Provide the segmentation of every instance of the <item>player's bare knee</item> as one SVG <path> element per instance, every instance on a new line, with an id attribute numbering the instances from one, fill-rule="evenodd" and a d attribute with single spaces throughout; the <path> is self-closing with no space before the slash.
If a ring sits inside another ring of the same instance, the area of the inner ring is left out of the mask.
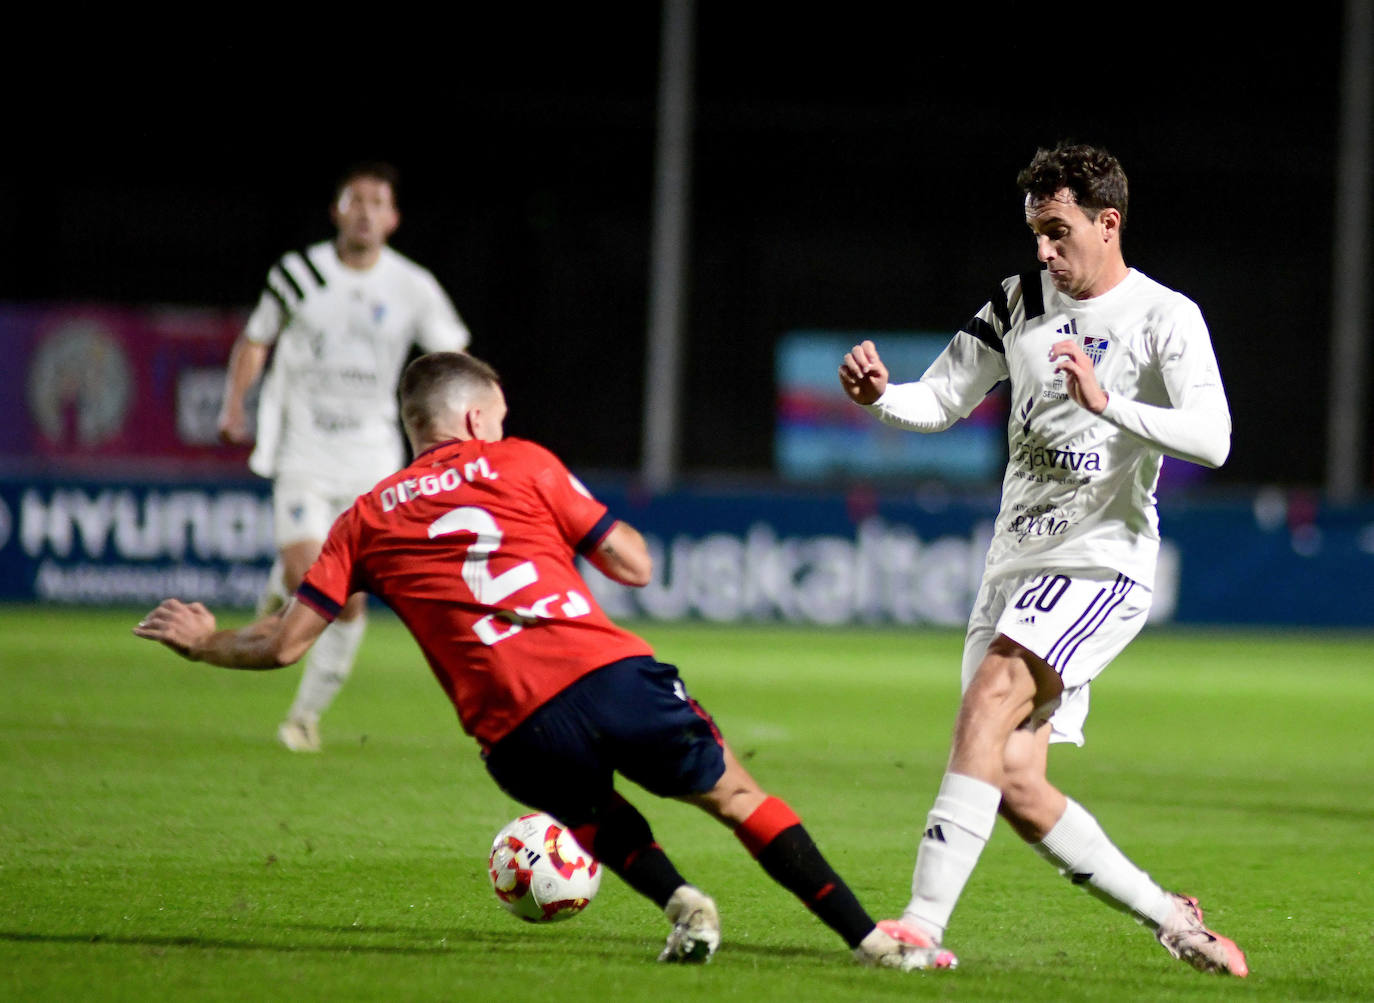
<path id="1" fill-rule="evenodd" d="M 711 790 L 687 798 L 720 820 L 729 824 L 740 824 L 768 797 L 742 769 L 728 770 Z"/>
<path id="2" fill-rule="evenodd" d="M 964 695 L 961 704 L 961 717 L 983 720 L 1006 720 L 1010 729 L 1025 719 L 1034 706 L 1037 689 L 1036 682 L 1024 664 L 1011 659 L 989 658 L 983 662 Z"/>

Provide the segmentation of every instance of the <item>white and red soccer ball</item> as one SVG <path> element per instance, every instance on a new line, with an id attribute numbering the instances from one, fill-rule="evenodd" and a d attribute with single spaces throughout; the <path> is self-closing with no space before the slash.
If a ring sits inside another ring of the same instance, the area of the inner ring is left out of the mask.
<path id="1" fill-rule="evenodd" d="M 529 922 L 548 922 L 568 919 L 584 910 L 598 891 L 601 878 L 600 864 L 577 843 L 571 832 L 553 817 L 543 813 L 531 813 L 519 817 L 500 830 L 494 839 L 489 857 L 489 874 L 494 892 L 501 905 L 514 915 Z"/>

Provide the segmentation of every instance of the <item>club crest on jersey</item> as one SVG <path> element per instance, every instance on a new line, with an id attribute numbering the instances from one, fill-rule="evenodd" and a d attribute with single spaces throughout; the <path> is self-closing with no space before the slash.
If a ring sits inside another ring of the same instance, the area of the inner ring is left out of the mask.
<path id="1" fill-rule="evenodd" d="M 1095 366 L 1099 365 L 1109 346 L 1108 338 L 1102 337 L 1084 336 L 1083 350 Z"/>

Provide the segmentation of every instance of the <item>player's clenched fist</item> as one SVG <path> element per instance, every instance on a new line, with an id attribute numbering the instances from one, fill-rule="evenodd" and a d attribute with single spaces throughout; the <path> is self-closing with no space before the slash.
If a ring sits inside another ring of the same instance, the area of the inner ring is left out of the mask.
<path id="1" fill-rule="evenodd" d="M 859 404 L 872 404 L 881 397 L 888 384 L 888 372 L 871 340 L 866 340 L 851 349 L 845 356 L 838 372 L 841 383 L 850 399 Z"/>
<path id="2" fill-rule="evenodd" d="M 1093 365 L 1081 347 L 1074 340 L 1061 340 L 1051 347 L 1050 358 L 1056 372 L 1064 374 L 1066 392 L 1073 401 L 1095 414 L 1100 414 L 1106 407 L 1108 395 L 1099 385 Z"/>

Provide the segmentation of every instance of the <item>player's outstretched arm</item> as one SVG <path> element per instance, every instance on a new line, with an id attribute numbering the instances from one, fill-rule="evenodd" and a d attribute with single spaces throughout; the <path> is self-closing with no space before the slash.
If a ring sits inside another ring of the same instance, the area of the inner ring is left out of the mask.
<path id="1" fill-rule="evenodd" d="M 241 334 L 232 347 L 227 369 L 224 398 L 217 423 L 218 432 L 222 441 L 232 445 L 240 445 L 248 442 L 247 421 L 245 402 L 247 393 L 264 368 L 269 350 L 268 346 L 251 341 Z"/>
<path id="2" fill-rule="evenodd" d="M 132 632 L 137 636 L 159 642 L 186 658 L 231 668 L 270 669 L 292 664 L 304 654 L 328 625 L 327 621 L 308 606 L 293 600 L 284 610 L 239 629 L 216 630 L 215 616 L 203 605 L 168 598 L 141 620 Z"/>
<path id="3" fill-rule="evenodd" d="M 588 556 L 588 560 L 606 576 L 622 584 L 641 587 L 649 582 L 652 569 L 652 560 L 642 535 L 631 525 L 619 520 L 592 553 Z"/>
<path id="4" fill-rule="evenodd" d="M 860 405 L 867 405 L 876 402 L 887 388 L 889 374 L 872 340 L 866 340 L 846 354 L 838 371 L 841 384 L 849 398 Z"/>

